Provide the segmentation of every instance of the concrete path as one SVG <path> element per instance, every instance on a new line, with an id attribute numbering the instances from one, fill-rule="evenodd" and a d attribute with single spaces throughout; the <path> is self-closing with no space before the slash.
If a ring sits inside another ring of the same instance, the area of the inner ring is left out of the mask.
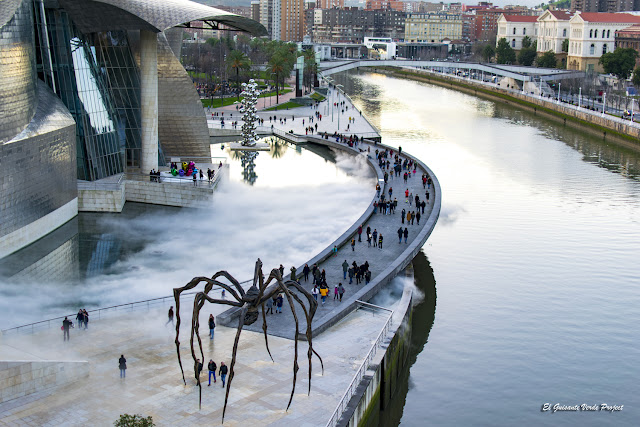
<path id="1" fill-rule="evenodd" d="M 201 378 L 203 382 L 202 410 L 198 410 L 198 389 L 195 384 L 189 345 L 190 316 L 185 312 L 181 334 L 181 351 L 187 385 L 183 384 L 177 360 L 174 341 L 176 330 L 166 323 L 168 306 L 148 311 L 135 311 L 100 320 L 92 319 L 88 331 L 71 329 L 71 341 L 63 343 L 60 328 L 54 328 L 31 335 L 3 336 L 0 341 L 0 360 L 88 360 L 91 375 L 84 381 L 14 399 L 0 405 L 0 426 L 109 426 L 123 413 L 151 415 L 158 426 L 220 425 L 225 393 L 220 380 L 207 387 L 207 364 L 210 357 L 220 366 L 221 361 L 229 362 L 236 329 L 217 326 L 213 340 L 209 340 L 207 327 L 201 333 L 206 363 Z M 320 426 L 325 425 L 386 320 L 385 316 L 357 310 L 313 342 L 314 348 L 323 358 L 325 370 L 322 376 L 319 361 L 314 357 L 311 393 L 308 397 L 308 365 L 306 357 L 307 342 L 300 342 L 298 362 L 300 366 L 295 394 L 289 412 L 285 411 L 292 387 L 293 341 L 276 337 L 268 338 L 275 364 L 269 359 L 262 334 L 244 330 L 241 336 L 237 361 L 224 426 L 271 425 Z M 123 353 L 127 361 L 127 378 L 120 380 L 117 360 Z M 202 318 L 218 314 L 223 307 L 209 304 Z"/>

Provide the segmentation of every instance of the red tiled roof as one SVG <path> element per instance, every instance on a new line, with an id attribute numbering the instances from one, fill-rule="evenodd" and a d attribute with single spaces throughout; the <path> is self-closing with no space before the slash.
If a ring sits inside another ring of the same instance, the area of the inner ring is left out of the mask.
<path id="1" fill-rule="evenodd" d="M 583 20 L 589 22 L 616 23 L 640 23 L 640 16 L 622 13 L 581 13 L 580 15 Z"/>
<path id="2" fill-rule="evenodd" d="M 572 14 L 566 11 L 562 10 L 549 10 L 550 13 L 555 17 L 560 20 L 569 20 L 572 16 Z"/>
<path id="3" fill-rule="evenodd" d="M 513 15 L 504 15 L 505 19 L 510 22 L 537 22 L 537 20 L 538 16 L 533 16 Z"/>

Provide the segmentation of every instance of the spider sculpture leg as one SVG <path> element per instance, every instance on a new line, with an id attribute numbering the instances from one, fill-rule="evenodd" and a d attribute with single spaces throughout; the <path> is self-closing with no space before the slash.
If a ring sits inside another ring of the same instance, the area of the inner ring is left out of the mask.
<path id="1" fill-rule="evenodd" d="M 226 410 L 230 388 L 234 375 L 234 368 L 236 360 L 237 350 L 239 340 L 242 329 L 243 329 L 245 316 L 248 310 L 248 306 L 244 306 L 240 314 L 238 327 L 234 343 L 232 354 L 232 359 L 229 368 L 229 377 L 227 381 L 226 388 L 224 407 L 223 406 L 222 422 L 224 422 L 224 418 Z"/>
<path id="2" fill-rule="evenodd" d="M 212 289 L 213 285 L 217 285 L 228 291 L 238 301 L 242 299 L 235 291 L 227 285 L 216 280 L 203 277 L 194 277 L 188 284 L 183 287 L 173 289 L 176 311 L 176 336 L 175 340 L 177 355 L 184 383 L 186 386 L 186 382 L 183 368 L 181 360 L 180 349 L 179 332 L 181 323 L 180 312 L 180 294 L 185 291 L 195 288 L 200 282 L 205 282 L 205 295 Z M 219 272 L 218 274 L 222 275 L 227 274 L 226 272 Z M 240 288 L 242 295 L 244 295 L 244 291 Z"/>
<path id="3" fill-rule="evenodd" d="M 272 362 L 274 362 L 274 360 L 270 351 L 268 343 L 267 332 L 267 324 L 265 310 L 264 306 L 264 302 L 260 303 L 261 307 L 262 315 L 263 319 L 263 323 L 262 327 L 265 339 L 265 345 Z"/>
<path id="4" fill-rule="evenodd" d="M 190 342 L 191 344 L 191 352 L 194 363 L 197 363 L 193 341 L 194 333 L 197 337 L 203 365 L 204 364 L 204 360 L 202 343 L 199 334 L 199 317 L 200 311 L 204 304 L 204 300 L 214 303 L 236 306 L 241 308 L 243 304 L 240 302 L 215 299 L 210 297 L 203 292 L 199 292 L 195 297 L 192 324 L 191 338 Z M 199 389 L 199 407 L 201 410 L 201 398 L 202 388 L 199 375 L 196 378 Z"/>

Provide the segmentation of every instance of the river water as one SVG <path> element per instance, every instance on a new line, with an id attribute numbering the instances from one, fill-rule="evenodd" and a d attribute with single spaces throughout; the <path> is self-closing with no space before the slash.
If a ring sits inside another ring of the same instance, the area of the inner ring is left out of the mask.
<path id="1" fill-rule="evenodd" d="M 519 110 L 440 87 L 377 74 L 356 72 L 335 77 L 382 132 L 384 142 L 420 157 L 436 173 L 442 189 L 442 213 L 435 230 L 414 263 L 417 286 L 425 293 L 425 299 L 415 307 L 410 370 L 381 424 L 454 426 L 467 425 L 638 425 L 640 414 L 640 154 Z M 620 412 L 557 412 L 541 410 L 544 403 L 566 405 L 624 405 Z"/>

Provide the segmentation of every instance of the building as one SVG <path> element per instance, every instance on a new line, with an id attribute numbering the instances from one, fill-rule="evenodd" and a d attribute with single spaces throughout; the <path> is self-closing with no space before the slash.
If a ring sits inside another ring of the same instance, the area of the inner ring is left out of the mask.
<path id="1" fill-rule="evenodd" d="M 616 32 L 640 23 L 640 16 L 621 13 L 577 13 L 570 19 L 570 33 L 567 63 L 567 68 L 576 70 L 602 72 L 602 67 L 599 63 L 600 56 L 608 52 L 612 52 L 615 47 Z"/>
<path id="2" fill-rule="evenodd" d="M 557 59 L 566 60 L 566 52 L 563 51 L 563 41 L 569 38 L 571 13 L 561 10 L 547 10 L 538 18 L 537 51 L 539 54 L 552 50 L 556 55 Z"/>
<path id="3" fill-rule="evenodd" d="M 630 48 L 634 49 L 640 53 L 640 24 L 635 24 L 630 27 L 620 30 L 616 31 L 615 38 L 615 43 L 614 48 Z M 640 66 L 640 57 L 636 59 L 636 67 Z"/>
<path id="4" fill-rule="evenodd" d="M 344 0 L 318 0 L 316 3 L 316 8 L 324 9 L 339 8 L 343 8 L 344 6 Z"/>
<path id="5" fill-rule="evenodd" d="M 436 43 L 440 43 L 445 39 L 454 40 L 458 40 L 462 38 L 462 18 L 461 14 L 447 13 L 440 12 L 438 13 L 413 13 L 407 15 L 405 23 L 405 41 L 409 43 L 423 42 Z"/>
<path id="6" fill-rule="evenodd" d="M 161 3 L 150 0 L 68 0 L 57 2 L 42 2 L 38 0 L 13 0 L 0 3 L 0 107 L 0 183 L 0 258 L 10 254 L 44 236 L 76 216 L 78 211 L 78 180 L 94 181 L 121 173 L 128 167 L 146 172 L 163 163 L 165 155 L 210 156 L 208 128 L 200 100 L 189 77 L 176 56 L 182 41 L 181 31 L 172 28 L 201 19 L 213 25 L 220 24 L 259 35 L 265 33 L 264 28 L 249 19 L 185 0 L 166 0 Z"/>
<path id="7" fill-rule="evenodd" d="M 366 0 L 365 6 L 364 10 L 394 10 L 400 12 L 405 11 L 405 2 L 398 0 Z"/>
<path id="8" fill-rule="evenodd" d="M 405 13 L 391 10 L 363 10 L 353 7 L 338 9 L 315 9 L 307 12 L 312 18 L 313 24 L 309 32 L 314 43 L 343 43 L 362 44 L 365 37 L 390 38 L 394 40 L 402 40 L 405 36 Z"/>
<path id="9" fill-rule="evenodd" d="M 500 39 L 505 38 L 513 49 L 518 50 L 522 49 L 522 42 L 525 37 L 528 37 L 532 42 L 536 40 L 537 32 L 537 21 L 538 17 L 534 16 L 509 15 L 502 14 L 498 20 L 498 31 L 496 45 Z"/>
<path id="10" fill-rule="evenodd" d="M 280 40 L 291 42 L 295 42 L 302 41 L 305 32 L 304 23 L 304 0 L 274 0 L 274 15 L 279 3 L 280 13 Z"/>
<path id="11" fill-rule="evenodd" d="M 251 3 L 251 19 L 256 20 L 254 21 L 260 22 L 260 1 L 258 0 L 252 0 Z"/>
<path id="12" fill-rule="evenodd" d="M 578 11 L 583 12 L 607 12 L 611 13 L 629 11 L 640 11 L 640 0 L 571 0 L 571 11 L 574 12 Z"/>

